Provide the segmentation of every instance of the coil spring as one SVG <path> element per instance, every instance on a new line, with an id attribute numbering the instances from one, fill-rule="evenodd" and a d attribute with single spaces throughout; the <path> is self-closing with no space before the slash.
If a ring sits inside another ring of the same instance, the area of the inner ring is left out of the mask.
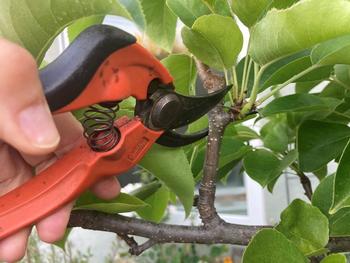
<path id="1" fill-rule="evenodd" d="M 84 136 L 87 140 L 88 144 L 93 151 L 100 152 L 106 152 L 114 148 L 118 143 L 120 138 L 118 129 L 114 126 L 114 122 L 116 118 L 116 113 L 119 109 L 119 106 L 114 104 L 113 106 L 106 104 L 96 106 L 90 106 L 84 113 L 84 119 L 82 123 L 84 128 Z"/>

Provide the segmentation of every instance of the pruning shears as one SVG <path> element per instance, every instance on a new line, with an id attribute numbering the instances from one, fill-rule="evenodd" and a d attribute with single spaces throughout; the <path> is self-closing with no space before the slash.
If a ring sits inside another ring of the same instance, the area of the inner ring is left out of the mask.
<path id="1" fill-rule="evenodd" d="M 34 224 L 57 209 L 76 198 L 93 184 L 105 177 L 118 175 L 126 172 L 136 165 L 155 143 L 170 147 L 178 147 L 190 144 L 208 135 L 206 130 L 195 134 L 185 135 L 176 132 L 175 129 L 186 125 L 200 118 L 221 101 L 228 91 L 229 87 L 208 95 L 199 97 L 186 97 L 175 92 L 171 76 L 164 66 L 146 50 L 138 44 L 133 36 L 117 28 L 105 25 L 98 25 L 87 29 L 53 62 L 39 72 L 48 104 L 53 114 L 68 112 L 89 107 L 84 114 L 84 136 L 74 149 L 25 184 L 10 192 L 0 198 L 0 240 L 23 228 Z M 127 117 L 115 118 L 119 103 L 131 96 L 136 99 L 135 115 L 132 119 Z"/>

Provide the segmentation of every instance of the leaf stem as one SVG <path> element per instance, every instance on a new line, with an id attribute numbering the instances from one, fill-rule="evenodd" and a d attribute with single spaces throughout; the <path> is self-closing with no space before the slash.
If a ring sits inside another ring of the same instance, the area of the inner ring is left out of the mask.
<path id="1" fill-rule="evenodd" d="M 259 86 L 260 80 L 267 66 L 267 65 L 264 66 L 259 69 L 259 65 L 256 63 L 254 63 L 254 73 L 255 75 L 253 88 L 251 93 L 249 101 L 243 108 L 241 112 L 241 116 L 243 116 L 251 110 L 255 103 L 259 90 Z"/>
<path id="2" fill-rule="evenodd" d="M 276 88 L 272 89 L 270 93 L 260 99 L 257 103 L 257 105 L 260 105 L 278 92 L 283 88 L 297 80 L 307 74 L 319 67 L 321 67 L 317 64 L 316 64 L 312 66 L 303 71 L 296 75 L 295 75 L 291 78 L 282 84 L 278 85 Z"/>
<path id="3" fill-rule="evenodd" d="M 239 88 L 236 69 L 234 66 L 232 69 L 233 82 L 234 86 L 234 99 L 237 100 L 238 98 L 238 92 Z"/>
<path id="4" fill-rule="evenodd" d="M 251 59 L 249 59 L 249 63 L 243 86 L 241 90 L 241 93 L 239 99 L 241 101 L 243 101 L 245 96 L 245 92 L 248 90 L 248 86 L 249 80 L 251 69 L 253 62 L 253 60 Z"/>
<path id="5" fill-rule="evenodd" d="M 231 83 L 230 79 L 229 78 L 228 72 L 225 68 L 224 71 L 226 85 L 230 85 Z M 229 93 L 228 93 L 231 105 L 234 105 L 234 100 L 232 95 L 230 91 Z"/>
<path id="6" fill-rule="evenodd" d="M 247 70 L 249 57 L 250 56 L 246 55 L 244 64 L 243 73 L 241 87 L 240 98 L 241 100 L 242 93 L 245 91 L 243 91 L 244 89 L 247 76 L 247 74 L 246 76 Z"/>
<path id="7" fill-rule="evenodd" d="M 333 111 L 333 114 L 335 114 L 342 117 L 346 118 L 350 120 L 350 116 L 347 115 L 343 113 L 337 111 Z"/>
<path id="8" fill-rule="evenodd" d="M 213 14 L 217 13 L 215 11 L 215 9 L 213 9 L 213 7 L 206 1 L 203 1 L 203 2 Z"/>
<path id="9" fill-rule="evenodd" d="M 194 147 L 191 155 L 190 162 L 190 166 L 192 169 L 193 162 L 195 158 L 197 155 L 198 149 L 198 145 L 197 145 L 195 146 Z"/>
<path id="10" fill-rule="evenodd" d="M 333 76 L 328 80 L 336 82 L 338 84 L 344 88 L 348 90 L 350 90 L 350 86 L 347 85 L 343 82 L 339 80 L 336 76 Z"/>

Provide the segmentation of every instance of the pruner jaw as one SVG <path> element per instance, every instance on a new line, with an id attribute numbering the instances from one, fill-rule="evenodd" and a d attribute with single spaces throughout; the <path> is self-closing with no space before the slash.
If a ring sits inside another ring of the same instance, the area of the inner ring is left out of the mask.
<path id="1" fill-rule="evenodd" d="M 199 119 L 206 114 L 218 104 L 225 96 L 232 86 L 228 86 L 223 89 L 205 96 L 184 96 L 179 94 L 168 88 L 159 88 L 150 96 L 148 101 L 143 102 L 136 107 L 136 114 L 141 116 L 146 126 L 152 129 L 159 130 L 165 130 L 165 134 L 156 142 L 162 145 L 170 147 L 177 147 L 187 145 L 206 137 L 208 133 L 207 129 L 198 133 L 186 135 L 178 133 L 173 130 L 187 125 Z"/>

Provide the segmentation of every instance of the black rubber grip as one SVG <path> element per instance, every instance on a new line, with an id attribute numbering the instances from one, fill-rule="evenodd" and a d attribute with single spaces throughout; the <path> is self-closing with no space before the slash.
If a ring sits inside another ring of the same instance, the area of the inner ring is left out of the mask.
<path id="1" fill-rule="evenodd" d="M 60 56 L 46 67 L 40 71 L 40 76 L 44 89 L 45 95 L 51 111 L 59 110 L 70 103 L 79 96 L 88 84 L 102 63 L 114 52 L 129 45 L 136 43 L 136 38 L 126 32 L 114 27 L 106 25 L 97 25 L 89 28 L 82 32 Z"/>

